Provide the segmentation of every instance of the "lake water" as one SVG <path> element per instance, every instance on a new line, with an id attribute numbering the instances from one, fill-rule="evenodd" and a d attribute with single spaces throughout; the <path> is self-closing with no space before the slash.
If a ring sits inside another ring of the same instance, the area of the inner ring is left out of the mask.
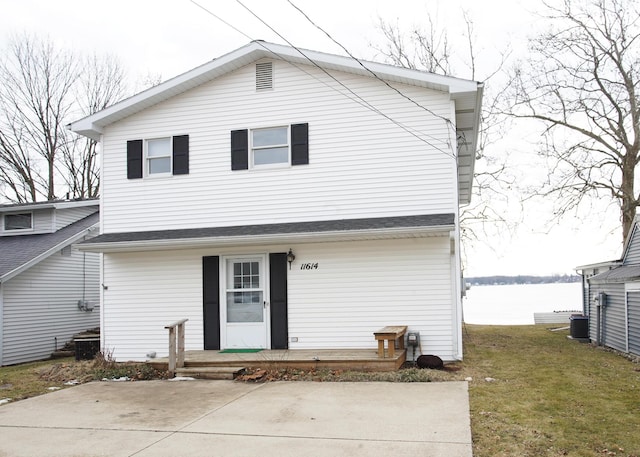
<path id="1" fill-rule="evenodd" d="M 494 285 L 472 286 L 463 300 L 464 321 L 471 324 L 508 325 L 525 325 L 534 324 L 533 312 L 545 312 L 575 310 L 582 310 L 581 283 L 559 283 L 555 284 L 507 285 Z"/>

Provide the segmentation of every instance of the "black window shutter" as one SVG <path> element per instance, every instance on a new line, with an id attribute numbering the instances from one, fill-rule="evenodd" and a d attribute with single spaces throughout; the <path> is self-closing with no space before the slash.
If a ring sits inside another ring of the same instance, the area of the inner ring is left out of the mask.
<path id="1" fill-rule="evenodd" d="M 208 256 L 203 258 L 203 310 L 204 350 L 216 350 L 220 349 L 220 304 L 219 263 L 219 256 Z"/>
<path id="2" fill-rule="evenodd" d="M 131 140 L 127 142 L 127 179 L 135 179 L 142 178 L 143 174 L 143 140 Z"/>
<path id="3" fill-rule="evenodd" d="M 248 169 L 248 130 L 244 129 L 245 130 L 237 130 L 231 131 L 231 166 L 232 170 L 244 170 Z"/>
<path id="4" fill-rule="evenodd" d="M 295 124 L 291 125 L 291 151 L 292 155 L 291 159 L 292 165 L 304 165 L 309 163 L 308 133 L 308 122 L 303 124 Z"/>
<path id="5" fill-rule="evenodd" d="M 287 277 L 287 266 L 286 253 L 273 253 L 269 255 L 270 281 L 270 305 L 271 327 L 271 349 L 288 349 L 288 332 Z"/>
<path id="6" fill-rule="evenodd" d="M 173 136 L 173 175 L 189 174 L 189 135 Z"/>

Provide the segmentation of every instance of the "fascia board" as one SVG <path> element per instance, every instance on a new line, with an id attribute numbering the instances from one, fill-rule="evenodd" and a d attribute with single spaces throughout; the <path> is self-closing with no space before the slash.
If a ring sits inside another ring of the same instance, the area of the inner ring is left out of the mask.
<path id="1" fill-rule="evenodd" d="M 71 237 L 57 244 L 41 254 L 0 277 L 0 283 L 3 283 L 9 280 L 44 260 L 60 250 L 78 241 L 92 231 L 99 228 L 99 224 L 94 224 L 94 225 L 85 229 Z"/>
<path id="2" fill-rule="evenodd" d="M 55 209 L 75 208 L 93 206 L 99 206 L 99 199 L 91 199 L 89 200 L 82 200 L 76 201 L 72 200 L 66 201 L 57 201 L 41 202 L 11 205 L 4 206 L 0 206 L 0 212 L 12 212 L 28 210 Z"/>
<path id="3" fill-rule="evenodd" d="M 132 241 L 80 244 L 75 246 L 79 251 L 94 252 L 122 252 L 164 250 L 185 249 L 208 247 L 246 246 L 255 246 L 284 243 L 316 243 L 342 241 L 403 238 L 420 238 L 434 236 L 448 236 L 455 229 L 455 225 L 443 225 L 437 227 L 382 229 L 322 232 L 294 233 L 287 233 L 272 235 L 256 235 L 221 237 L 214 237 L 137 241 Z"/>
<path id="4" fill-rule="evenodd" d="M 264 42 L 252 42 L 247 45 L 131 97 L 101 111 L 69 124 L 68 129 L 98 141 L 104 128 L 110 124 L 199 85 L 216 78 L 261 58 L 274 57 L 300 64 L 310 64 L 305 56 L 322 66 L 331 69 L 370 76 L 369 72 L 352 58 L 306 50 L 297 50 L 291 47 Z M 477 91 L 478 86 L 477 82 L 379 63 L 362 61 L 370 70 L 383 79 L 422 86 L 455 94 L 473 92 Z"/>
<path id="5" fill-rule="evenodd" d="M 472 158 L 470 166 L 470 181 L 468 185 L 469 190 L 468 197 L 461 203 L 465 205 L 470 204 L 472 198 L 475 169 L 475 159 L 480 131 L 480 126 L 482 115 L 482 101 L 484 89 L 484 84 L 479 82 L 477 87 L 476 104 L 474 114 L 474 119 L 473 132 L 475 132 L 470 150 L 472 151 L 471 158 Z"/>

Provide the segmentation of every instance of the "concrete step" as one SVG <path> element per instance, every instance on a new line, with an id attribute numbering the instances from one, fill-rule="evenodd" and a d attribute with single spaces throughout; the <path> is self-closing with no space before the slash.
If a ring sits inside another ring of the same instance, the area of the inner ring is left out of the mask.
<path id="1" fill-rule="evenodd" d="M 236 367 L 188 367 L 176 369 L 176 376 L 187 377 L 192 377 L 198 379 L 223 380 L 230 380 L 234 379 L 245 370 L 245 367 L 234 366 Z"/>

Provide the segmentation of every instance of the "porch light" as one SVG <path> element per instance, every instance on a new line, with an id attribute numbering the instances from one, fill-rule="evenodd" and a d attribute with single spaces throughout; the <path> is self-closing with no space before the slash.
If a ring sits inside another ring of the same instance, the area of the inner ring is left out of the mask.
<path id="1" fill-rule="evenodd" d="M 289 249 L 286 259 L 289 264 L 289 268 L 291 271 L 291 265 L 294 260 L 295 260 L 295 256 L 291 249 Z"/>

